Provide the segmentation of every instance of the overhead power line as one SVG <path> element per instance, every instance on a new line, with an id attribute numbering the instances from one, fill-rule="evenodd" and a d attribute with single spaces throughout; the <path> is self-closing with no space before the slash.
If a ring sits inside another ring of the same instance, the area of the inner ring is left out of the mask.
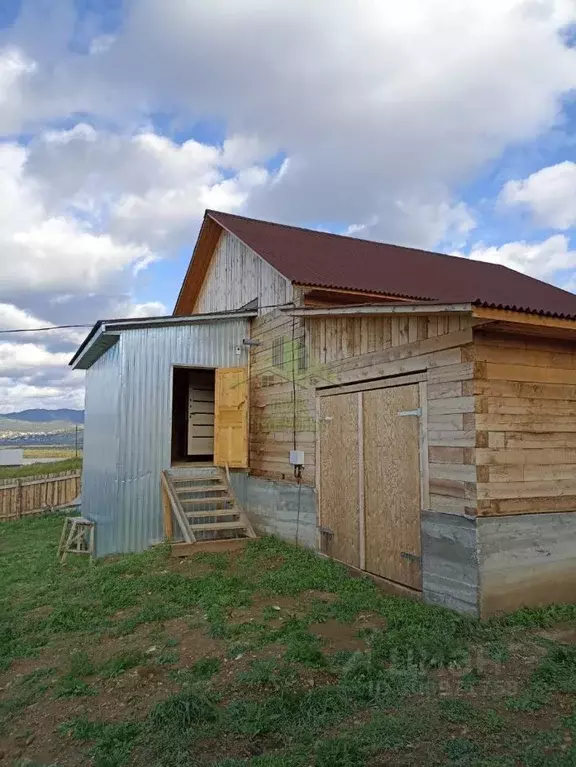
<path id="1" fill-rule="evenodd" d="M 80 325 L 59 325 L 43 327 L 33 328 L 7 329 L 0 329 L 0 334 L 13 333 L 40 332 L 56 330 L 67 329 L 83 329 L 90 328 L 94 325 L 90 324 L 82 324 Z"/>
<path id="2" fill-rule="evenodd" d="M 32 328 L 8 329 L 0 329 L 0 334 L 13 333 L 38 332 L 42 332 L 65 329 L 81 329 L 92 328 L 95 323 L 88 324 L 54 325 L 44 327 Z M 259 309 L 280 308 L 289 308 L 294 306 L 293 302 L 285 302 L 281 303 L 262 305 L 255 307 Z M 119 321 L 130 319 L 155 319 L 152 317 L 149 318 L 143 317 L 141 318 L 119 318 Z M 244 307 L 241 307 L 235 310 L 230 310 L 231 313 L 242 311 Z M 114 320 L 108 320 L 108 322 L 114 322 Z"/>

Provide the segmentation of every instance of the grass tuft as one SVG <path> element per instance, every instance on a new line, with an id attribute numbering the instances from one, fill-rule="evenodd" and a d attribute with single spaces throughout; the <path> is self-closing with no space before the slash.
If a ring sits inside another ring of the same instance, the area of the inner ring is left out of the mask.
<path id="1" fill-rule="evenodd" d="M 157 704 L 150 713 L 150 721 L 153 727 L 166 733 L 178 733 L 197 724 L 216 721 L 220 715 L 213 699 L 205 693 L 194 690 L 185 690 Z"/>
<path id="2" fill-rule="evenodd" d="M 144 652 L 135 650 L 120 653 L 112 657 L 101 666 L 99 672 L 102 677 L 107 678 L 113 678 L 119 676 L 129 670 L 147 664 L 150 658 Z"/>

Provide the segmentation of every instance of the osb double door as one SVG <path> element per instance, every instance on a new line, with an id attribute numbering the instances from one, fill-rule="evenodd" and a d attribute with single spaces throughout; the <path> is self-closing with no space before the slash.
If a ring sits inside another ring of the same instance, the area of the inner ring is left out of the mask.
<path id="1" fill-rule="evenodd" d="M 321 546 L 327 554 L 345 563 L 414 589 L 421 589 L 420 513 L 421 509 L 421 436 L 420 383 L 319 397 L 320 466 L 319 471 Z"/>

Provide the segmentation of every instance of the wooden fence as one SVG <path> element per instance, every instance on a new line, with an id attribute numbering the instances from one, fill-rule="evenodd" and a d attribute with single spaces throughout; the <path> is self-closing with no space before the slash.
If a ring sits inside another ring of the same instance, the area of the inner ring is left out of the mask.
<path id="1" fill-rule="evenodd" d="M 79 496 L 81 483 L 81 474 L 77 472 L 64 472 L 56 475 L 46 475 L 36 478 L 13 479 L 4 484 L 0 484 L 0 521 L 17 519 L 23 516 L 41 513 L 69 503 Z"/>

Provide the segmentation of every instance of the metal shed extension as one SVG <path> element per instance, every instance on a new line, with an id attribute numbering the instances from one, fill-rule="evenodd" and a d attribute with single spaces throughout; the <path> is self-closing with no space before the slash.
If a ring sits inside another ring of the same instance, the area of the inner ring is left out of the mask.
<path id="1" fill-rule="evenodd" d="M 160 481 L 161 470 L 169 469 L 171 458 L 172 373 L 174 367 L 181 366 L 216 368 L 247 365 L 247 349 L 242 342 L 249 334 L 249 321 L 256 313 L 240 311 L 188 317 L 108 321 L 97 324 L 71 362 L 72 367 L 86 370 L 86 413 L 85 424 L 82 514 L 97 524 L 96 547 L 98 556 L 112 553 L 142 550 L 163 538 Z"/>

